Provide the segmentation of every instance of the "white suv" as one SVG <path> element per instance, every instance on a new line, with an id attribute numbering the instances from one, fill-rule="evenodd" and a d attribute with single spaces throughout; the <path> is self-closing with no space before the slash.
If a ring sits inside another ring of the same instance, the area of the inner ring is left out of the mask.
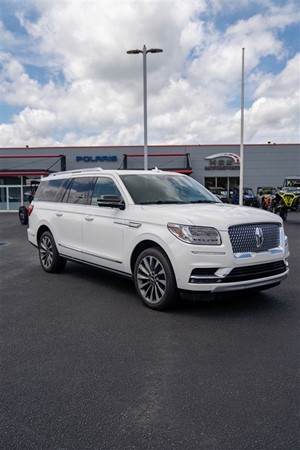
<path id="1" fill-rule="evenodd" d="M 205 292 L 214 293 L 251 289 L 260 290 L 276 286 L 288 275 L 288 245 L 281 218 L 275 214 L 249 207 L 243 207 L 223 203 L 194 179 L 185 175 L 157 170 L 145 171 L 105 170 L 94 168 L 52 174 L 42 180 L 29 209 L 28 240 L 38 248 L 41 265 L 46 272 L 59 272 L 63 270 L 68 259 L 95 266 L 133 279 L 137 292 L 144 303 L 154 309 L 163 309 L 171 305 L 178 293 L 194 296 Z"/>

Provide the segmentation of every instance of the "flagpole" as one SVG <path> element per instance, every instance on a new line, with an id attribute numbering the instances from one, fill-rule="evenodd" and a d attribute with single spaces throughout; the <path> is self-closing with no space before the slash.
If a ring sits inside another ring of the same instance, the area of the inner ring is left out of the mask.
<path id="1" fill-rule="evenodd" d="M 239 204 L 243 206 L 243 200 L 244 178 L 244 52 L 245 48 L 242 48 L 242 73 L 241 94 L 241 119 L 240 140 L 240 173 L 239 194 Z"/>

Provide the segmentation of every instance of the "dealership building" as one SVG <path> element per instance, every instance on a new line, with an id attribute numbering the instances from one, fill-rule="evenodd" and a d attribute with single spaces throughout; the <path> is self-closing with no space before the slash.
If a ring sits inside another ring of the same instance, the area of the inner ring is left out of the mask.
<path id="1" fill-rule="evenodd" d="M 0 148 L 0 212 L 7 212 L 16 211 L 25 202 L 26 194 L 32 182 L 53 172 L 69 170 L 87 169 L 93 167 L 101 167 L 105 169 L 144 169 L 144 146 L 116 146 L 28 147 L 18 148 Z M 228 191 L 239 185 L 240 173 L 240 145 L 219 145 L 149 145 L 147 153 L 147 165 L 149 169 L 156 168 L 183 173 L 194 178 L 207 187 L 222 187 Z M 266 186 L 281 187 L 286 176 L 300 176 L 300 144 L 286 144 L 268 143 L 266 144 L 244 144 L 243 149 L 243 186 L 252 188 L 256 192 L 258 186 Z"/>

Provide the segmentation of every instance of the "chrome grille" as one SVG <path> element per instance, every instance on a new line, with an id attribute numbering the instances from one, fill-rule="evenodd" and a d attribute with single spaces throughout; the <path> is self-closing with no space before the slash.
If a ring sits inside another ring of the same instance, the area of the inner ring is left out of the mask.
<path id="1" fill-rule="evenodd" d="M 229 235 L 232 247 L 234 253 L 256 253 L 268 251 L 270 249 L 279 247 L 280 243 L 280 229 L 281 225 L 277 223 L 256 223 L 252 224 L 247 224 L 229 227 Z"/>

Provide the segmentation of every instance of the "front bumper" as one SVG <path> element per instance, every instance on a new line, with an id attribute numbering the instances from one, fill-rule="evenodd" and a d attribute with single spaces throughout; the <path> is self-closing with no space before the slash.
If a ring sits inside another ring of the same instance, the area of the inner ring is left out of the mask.
<path id="1" fill-rule="evenodd" d="M 236 283 L 213 285 L 208 285 L 199 287 L 197 291 L 189 290 L 180 290 L 180 293 L 183 299 L 188 299 L 203 300 L 210 301 L 214 299 L 214 295 L 230 293 L 235 293 L 241 291 L 249 291 L 253 290 L 260 291 L 275 287 L 279 285 L 288 275 L 290 269 L 287 269 L 284 273 L 279 276 L 277 276 L 266 279 L 253 280 L 246 283 Z"/>

